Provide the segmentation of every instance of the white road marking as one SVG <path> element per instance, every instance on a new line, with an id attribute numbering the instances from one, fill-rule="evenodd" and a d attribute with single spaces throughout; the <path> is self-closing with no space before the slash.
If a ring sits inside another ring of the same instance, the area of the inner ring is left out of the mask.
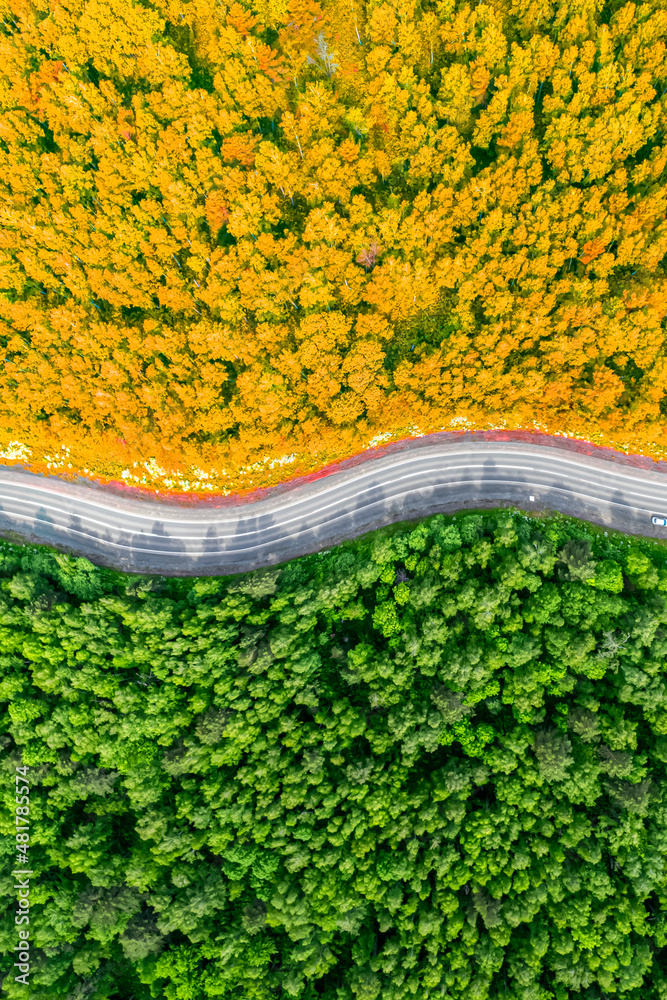
<path id="1" fill-rule="evenodd" d="M 561 510 L 557 496 L 582 502 L 581 516 L 594 520 L 596 507 L 623 530 L 624 520 L 646 516 L 647 531 L 654 531 L 650 516 L 667 505 L 667 476 L 619 468 L 618 463 L 586 456 L 566 457 L 549 447 L 494 444 L 485 443 L 424 447 L 410 454 L 368 460 L 362 468 L 333 473 L 325 479 L 295 487 L 292 492 L 223 508 L 202 508 L 195 513 L 176 510 L 169 504 L 118 497 L 85 496 L 85 488 L 21 472 L 0 475 L 0 503 L 0 517 L 5 533 L 14 524 L 20 533 L 54 544 L 67 544 L 86 555 L 92 549 L 118 553 L 118 563 L 146 566 L 152 559 L 169 561 L 169 572 L 177 572 L 179 562 L 216 563 L 220 572 L 240 572 L 229 565 L 252 567 L 277 562 L 331 545 L 332 541 L 368 532 L 383 523 L 417 517 L 419 508 L 429 512 L 451 505 L 444 494 L 468 489 L 469 497 L 460 507 L 503 500 L 519 506 L 521 493 L 532 488 L 542 492 L 542 503 Z M 407 511 L 402 503 L 411 497 L 414 502 Z M 340 530 L 341 523 L 349 525 L 349 533 Z M 517 473 L 526 473 L 522 480 L 514 478 Z"/>

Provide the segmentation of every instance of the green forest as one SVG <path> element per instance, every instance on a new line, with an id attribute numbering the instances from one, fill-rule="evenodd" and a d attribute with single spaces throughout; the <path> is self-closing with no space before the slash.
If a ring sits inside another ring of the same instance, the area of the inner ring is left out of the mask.
<path id="1" fill-rule="evenodd" d="M 126 575 L 42 548 L 0 544 L 0 744 L 2 748 L 2 968 L 4 996 L 25 999 L 26 988 L 15 981 L 15 775 L 20 767 L 30 791 L 30 1000 L 204 1000 L 208 998 L 332 1000 L 586 1000 L 667 998 L 667 788 L 667 548 L 564 519 L 501 509 L 400 525 L 279 567 L 233 578 L 163 578 Z"/>

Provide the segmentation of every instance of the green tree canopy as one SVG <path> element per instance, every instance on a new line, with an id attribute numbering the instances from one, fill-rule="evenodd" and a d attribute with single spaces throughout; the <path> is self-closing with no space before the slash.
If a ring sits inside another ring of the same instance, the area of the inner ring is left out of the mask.
<path id="1" fill-rule="evenodd" d="M 0 553 L 0 672 L 5 912 L 0 931 L 5 995 L 23 1000 L 25 988 L 13 981 L 14 767 L 29 765 L 32 963 L 30 999 L 203 1000 L 207 998 L 268 998 L 511 1000 L 663 1000 L 667 996 L 666 947 L 667 855 L 667 575 L 664 549 L 556 518 L 531 518 L 512 511 L 430 519 L 415 526 L 401 526 L 273 570 L 232 579 L 157 579 L 128 577 L 40 549 L 3 544 Z"/>

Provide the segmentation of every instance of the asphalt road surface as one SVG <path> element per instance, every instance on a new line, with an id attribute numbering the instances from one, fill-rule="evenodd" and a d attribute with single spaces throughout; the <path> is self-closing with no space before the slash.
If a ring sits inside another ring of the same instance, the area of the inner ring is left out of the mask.
<path id="1" fill-rule="evenodd" d="M 125 571 L 166 575 L 224 575 L 272 565 L 330 547 L 390 523 L 415 519 L 438 512 L 511 505 L 527 511 L 554 510 L 632 534 L 667 538 L 667 529 L 652 525 L 651 515 L 667 517 L 667 475 L 544 446 L 518 443 L 458 442 L 403 450 L 256 502 L 221 507 L 185 508 L 150 500 L 132 500 L 96 489 L 14 470 L 0 471 L 0 534 L 11 539 L 46 544 Z"/>

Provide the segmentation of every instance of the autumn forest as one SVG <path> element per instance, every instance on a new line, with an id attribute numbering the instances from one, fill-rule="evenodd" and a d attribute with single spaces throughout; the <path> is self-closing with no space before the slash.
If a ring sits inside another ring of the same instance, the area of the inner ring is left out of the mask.
<path id="1" fill-rule="evenodd" d="M 599 0 L 499 0 L 490 3 L 257 0 L 254 6 L 197 0 L 2 0 L 0 71 L 0 453 L 3 459 L 160 485 L 171 476 L 195 488 L 240 488 L 243 470 L 254 469 L 256 485 L 350 455 L 376 440 L 462 426 L 540 428 L 658 456 L 667 453 L 667 363 L 663 322 L 667 309 L 666 163 L 667 6 L 662 2 L 602 4 Z"/>

